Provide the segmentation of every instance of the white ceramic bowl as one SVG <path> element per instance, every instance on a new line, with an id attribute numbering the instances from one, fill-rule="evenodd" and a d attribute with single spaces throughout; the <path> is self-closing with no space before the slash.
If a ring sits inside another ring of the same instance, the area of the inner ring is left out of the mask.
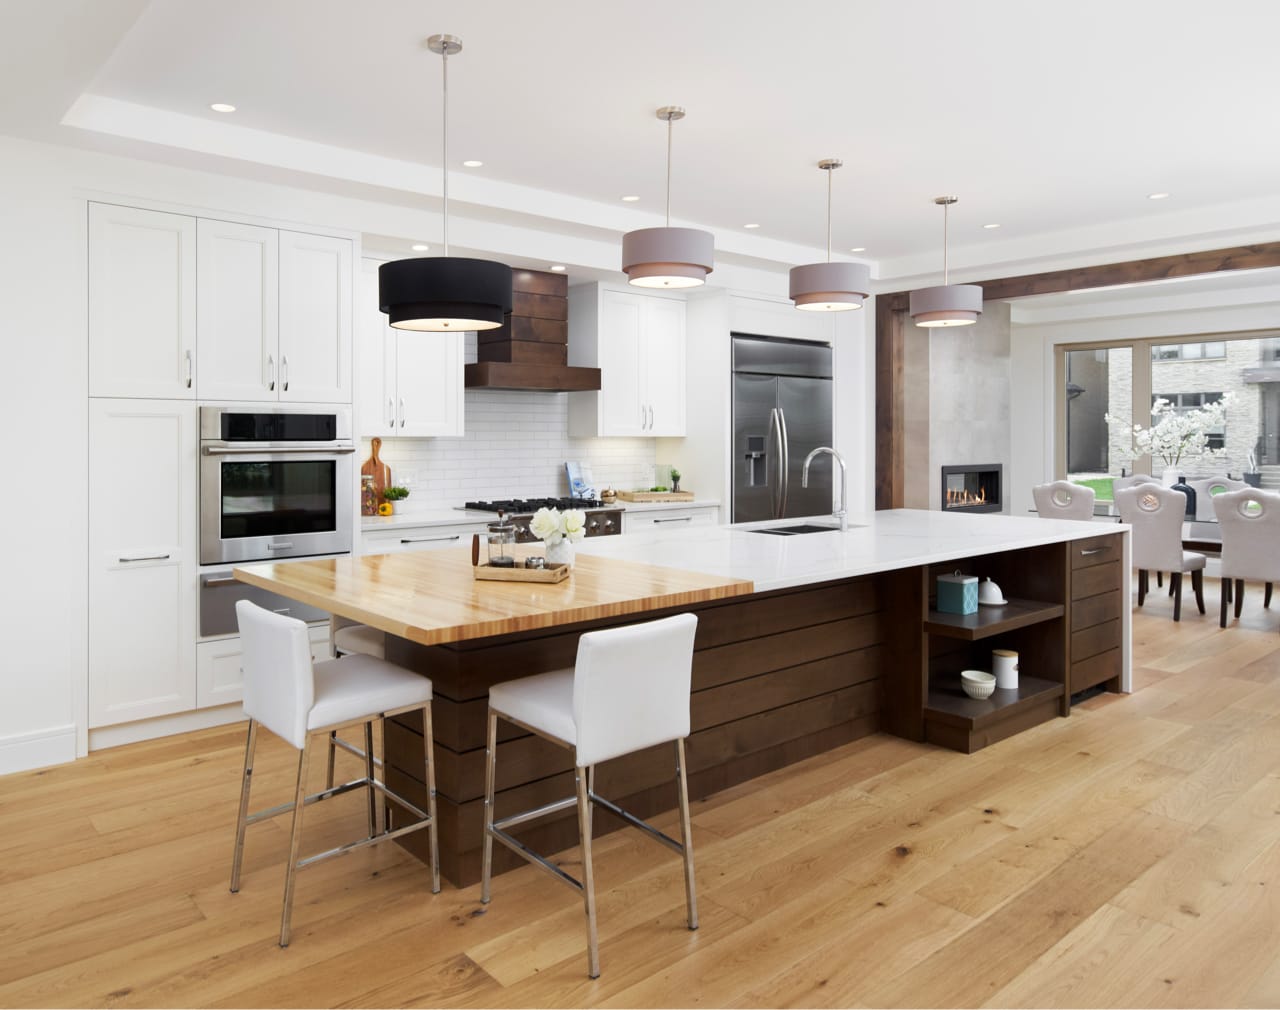
<path id="1" fill-rule="evenodd" d="M 979 701 L 990 697 L 996 687 L 996 679 L 994 675 L 988 672 L 976 670 L 965 670 L 960 673 L 962 690 L 970 697 Z"/>

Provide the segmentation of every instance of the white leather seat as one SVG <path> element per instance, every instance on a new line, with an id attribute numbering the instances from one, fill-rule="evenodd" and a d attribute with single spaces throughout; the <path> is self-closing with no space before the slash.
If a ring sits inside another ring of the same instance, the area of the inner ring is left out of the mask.
<path id="1" fill-rule="evenodd" d="M 307 627 L 302 621 L 270 612 L 244 599 L 235 604 L 243 649 L 244 709 L 249 721 L 230 890 L 238 892 L 247 825 L 293 811 L 293 819 L 279 945 L 288 946 L 296 871 L 306 865 L 373 843 L 428 828 L 430 835 L 433 892 L 440 891 L 431 709 L 432 683 L 428 678 L 373 657 L 358 655 L 312 664 Z M 386 788 L 374 775 L 372 720 L 419 709 L 423 712 L 425 777 L 427 785 L 427 811 Z M 368 837 L 299 861 L 298 855 L 304 806 L 359 788 L 368 789 Z M 361 723 L 365 732 L 365 776 L 307 797 L 305 792 L 312 734 Z M 248 808 L 258 728 L 261 724 L 300 752 L 294 801 L 250 815 Z M 375 799 L 378 790 L 419 819 L 396 830 L 378 830 Z"/>
<path id="2" fill-rule="evenodd" d="M 1228 603 L 1234 599 L 1236 619 L 1241 616 L 1245 579 L 1265 582 L 1264 608 L 1270 606 L 1272 581 L 1280 579 L 1280 494 L 1246 486 L 1242 489 L 1214 496 L 1213 505 L 1222 533 L 1220 626 L 1226 628 Z"/>
<path id="3" fill-rule="evenodd" d="M 1063 480 L 1059 480 L 1033 487 L 1032 492 L 1038 516 L 1044 518 L 1092 521 L 1095 493 L 1092 488 Z"/>
<path id="4" fill-rule="evenodd" d="M 351 624 L 337 627 L 332 632 L 334 652 L 340 655 L 357 653 L 381 659 L 385 658 L 385 633 L 375 628 L 361 624 Z"/>
<path id="5" fill-rule="evenodd" d="M 493 685 L 490 689 L 486 766 L 485 821 L 481 901 L 489 903 L 492 868 L 492 846 L 495 839 L 581 892 L 587 920 L 589 975 L 599 977 L 599 960 L 591 847 L 593 806 L 598 804 L 683 856 L 689 930 L 697 929 L 697 918 L 684 742 L 690 731 L 690 690 L 696 615 L 685 614 L 646 623 L 582 634 L 574 667 Z M 505 718 L 573 751 L 577 796 L 495 821 L 493 816 L 496 778 L 497 719 Z M 594 765 L 655 745 L 676 743 L 676 775 L 682 837 L 678 842 L 594 792 Z M 583 881 L 578 881 L 507 833 L 506 828 L 577 805 L 583 864 Z"/>
<path id="6" fill-rule="evenodd" d="M 1171 571 L 1171 593 L 1174 597 L 1174 621 L 1180 621 L 1182 574 L 1190 572 L 1199 613 L 1205 614 L 1203 598 L 1203 571 L 1206 559 L 1203 554 L 1182 550 L 1182 530 L 1187 500 L 1182 492 L 1153 483 L 1135 485 L 1115 491 L 1115 500 L 1120 512 L 1121 521 L 1132 525 L 1132 563 L 1139 571 L 1138 604 L 1143 605 L 1148 588 L 1148 570 Z"/>

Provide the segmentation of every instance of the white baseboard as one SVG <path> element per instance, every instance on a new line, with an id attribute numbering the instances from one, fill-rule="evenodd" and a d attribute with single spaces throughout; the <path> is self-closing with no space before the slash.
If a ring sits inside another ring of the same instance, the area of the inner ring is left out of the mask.
<path id="1" fill-rule="evenodd" d="M 103 749 L 236 722 L 245 719 L 240 702 L 216 707 L 110 726 L 90 729 L 88 743 L 90 752 Z"/>
<path id="2" fill-rule="evenodd" d="M 0 737 L 0 774 L 9 774 L 73 761 L 76 757 L 76 727 L 73 723 L 48 729 Z"/>

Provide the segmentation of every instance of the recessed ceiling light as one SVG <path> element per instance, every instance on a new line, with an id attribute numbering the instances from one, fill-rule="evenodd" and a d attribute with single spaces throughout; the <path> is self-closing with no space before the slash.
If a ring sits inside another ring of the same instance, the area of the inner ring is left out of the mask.
<path id="1" fill-rule="evenodd" d="M 757 229 L 761 226 L 757 223 L 747 223 L 742 226 L 746 229 Z"/>
<path id="2" fill-rule="evenodd" d="M 621 197 L 622 202 L 636 202 L 640 200 L 640 197 L 637 195 L 626 195 Z"/>
<path id="3" fill-rule="evenodd" d="M 231 113 L 236 111 L 236 106 L 231 104 L 223 103 L 213 103 L 209 106 L 211 110 L 220 113 Z"/>
<path id="4" fill-rule="evenodd" d="M 861 252 L 865 252 L 867 247 L 851 247 L 850 252 L 858 253 Z"/>
<path id="5" fill-rule="evenodd" d="M 429 247 L 428 244 L 418 243 L 411 246 L 411 250 L 417 252 L 423 252 L 428 251 Z"/>
<path id="6" fill-rule="evenodd" d="M 466 160 L 462 163 L 464 167 L 473 168 L 483 167 L 483 161 L 477 160 Z"/>
<path id="7" fill-rule="evenodd" d="M 1165 192 L 1157 192 L 1148 194 L 1148 199 L 1153 200 L 1161 200 L 1169 197 L 1171 193 Z"/>
<path id="8" fill-rule="evenodd" d="M 566 266 L 560 264 L 550 265 L 549 270 L 556 272 L 562 272 L 566 271 Z"/>
<path id="9" fill-rule="evenodd" d="M 988 223 L 983 225 L 983 228 L 988 230 L 997 229 L 1002 226 L 998 223 Z"/>

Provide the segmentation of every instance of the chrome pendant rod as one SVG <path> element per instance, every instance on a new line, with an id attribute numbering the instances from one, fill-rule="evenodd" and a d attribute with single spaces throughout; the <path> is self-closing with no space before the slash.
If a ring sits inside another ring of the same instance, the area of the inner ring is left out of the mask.
<path id="1" fill-rule="evenodd" d="M 827 262 L 831 263 L 832 233 L 832 169 L 827 169 L 828 181 L 828 200 L 827 223 Z"/>
<path id="2" fill-rule="evenodd" d="M 666 185 L 666 208 L 665 212 L 666 220 L 666 226 L 670 228 L 670 206 L 671 184 L 672 148 L 673 136 L 673 125 L 674 117 L 668 116 L 667 119 L 668 133 L 667 144 L 668 149 L 667 160 Z"/>
<path id="3" fill-rule="evenodd" d="M 447 45 L 441 50 L 442 62 L 442 75 L 443 79 L 442 98 L 443 109 L 442 124 L 443 149 L 442 156 L 443 195 L 443 255 L 448 258 L 449 252 L 448 211 L 449 192 L 448 187 L 448 78 L 447 67 L 449 50 Z"/>
<path id="4" fill-rule="evenodd" d="M 948 233 L 949 211 L 949 203 L 944 203 L 944 286 L 948 285 L 949 272 L 948 267 Z"/>

